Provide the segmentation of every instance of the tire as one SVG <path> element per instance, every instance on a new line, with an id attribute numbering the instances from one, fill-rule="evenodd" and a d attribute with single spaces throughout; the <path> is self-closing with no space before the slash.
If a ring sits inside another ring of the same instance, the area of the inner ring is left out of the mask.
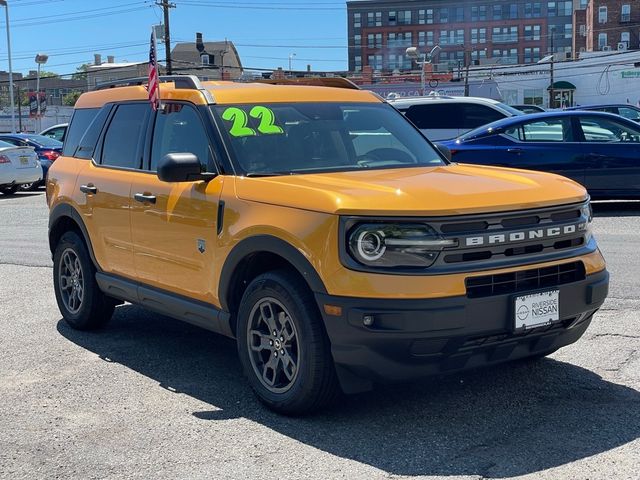
<path id="1" fill-rule="evenodd" d="M 40 182 L 34 182 L 32 183 L 24 184 L 20 185 L 20 190 L 23 191 L 33 191 L 38 190 L 40 186 Z"/>
<path id="2" fill-rule="evenodd" d="M 95 280 L 95 268 L 89 256 L 85 243 L 75 231 L 69 231 L 64 233 L 55 248 L 53 261 L 54 289 L 59 309 L 64 319 L 72 328 L 80 330 L 89 330 L 96 329 L 106 324 L 110 319 L 114 311 L 116 302 L 102 293 Z"/>
<path id="3" fill-rule="evenodd" d="M 12 195 L 16 193 L 19 187 L 18 185 L 13 185 L 9 187 L 4 187 L 0 188 L 0 193 L 4 194 L 5 195 Z"/>
<path id="4" fill-rule="evenodd" d="M 260 401 L 276 412 L 288 415 L 298 415 L 318 410 L 332 403 L 340 392 L 329 344 L 315 300 L 310 291 L 297 276 L 286 270 L 278 270 L 257 276 L 248 286 L 242 298 L 238 314 L 237 334 L 239 355 L 245 375 Z"/>

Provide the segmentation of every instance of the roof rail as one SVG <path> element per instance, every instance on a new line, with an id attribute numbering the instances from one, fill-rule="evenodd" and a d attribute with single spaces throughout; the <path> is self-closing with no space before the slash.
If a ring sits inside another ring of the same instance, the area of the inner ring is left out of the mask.
<path id="1" fill-rule="evenodd" d="M 320 86 L 337 88 L 356 89 L 360 89 L 354 82 L 342 77 L 301 77 L 297 78 L 273 79 L 261 79 L 255 80 L 252 82 L 276 85 L 293 85 L 316 86 Z"/>
<path id="2" fill-rule="evenodd" d="M 160 83 L 164 83 L 173 82 L 178 89 L 191 89 L 201 91 L 209 103 L 215 103 L 211 92 L 204 87 L 196 75 L 161 75 L 159 78 Z M 148 84 L 148 77 L 137 77 L 135 78 L 129 78 L 100 83 L 96 86 L 96 90 L 101 90 L 126 86 L 140 86 Z"/>

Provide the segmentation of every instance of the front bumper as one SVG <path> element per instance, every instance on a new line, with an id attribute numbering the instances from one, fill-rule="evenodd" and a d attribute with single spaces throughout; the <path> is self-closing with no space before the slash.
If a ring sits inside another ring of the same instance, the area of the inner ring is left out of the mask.
<path id="1" fill-rule="evenodd" d="M 464 296 L 420 300 L 355 298 L 316 294 L 316 299 L 323 316 L 339 378 L 346 393 L 368 390 L 374 382 L 383 383 L 406 380 L 489 365 L 548 352 L 577 341 L 587 328 L 595 311 L 603 304 L 608 292 L 609 274 L 604 270 L 582 280 L 554 287 L 560 289 L 560 322 L 518 333 L 513 328 L 513 316 L 514 294 L 497 295 L 480 298 L 468 298 Z M 341 315 L 330 315 L 325 312 L 325 305 L 341 307 Z M 364 316 L 373 316 L 373 325 L 364 326 Z M 518 292 L 518 296 L 531 292 Z"/>

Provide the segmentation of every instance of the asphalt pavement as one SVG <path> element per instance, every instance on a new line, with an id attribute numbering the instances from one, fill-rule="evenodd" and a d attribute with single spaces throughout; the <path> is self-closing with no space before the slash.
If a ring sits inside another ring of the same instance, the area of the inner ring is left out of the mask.
<path id="1" fill-rule="evenodd" d="M 380 388 L 370 393 L 348 397 L 327 412 L 304 418 L 288 418 L 271 413 L 259 404 L 242 376 L 233 341 L 127 304 L 118 308 L 111 323 L 98 333 L 72 331 L 61 319 L 53 295 L 51 261 L 47 241 L 47 212 L 43 192 L 0 198 L 0 479 L 62 478 L 67 479 L 357 479 L 418 478 L 640 479 L 640 300 L 636 290 L 640 271 L 640 203 L 624 202 L 596 204 L 594 230 L 612 273 L 610 296 L 582 340 L 542 360 L 522 362 L 399 386 Z"/>

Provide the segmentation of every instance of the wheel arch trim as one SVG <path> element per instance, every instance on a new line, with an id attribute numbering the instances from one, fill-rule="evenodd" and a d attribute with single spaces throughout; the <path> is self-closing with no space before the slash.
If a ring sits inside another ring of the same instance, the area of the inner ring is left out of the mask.
<path id="1" fill-rule="evenodd" d="M 230 291 L 231 282 L 238 266 L 250 255 L 261 252 L 278 255 L 291 264 L 304 279 L 312 292 L 321 293 L 328 293 L 320 276 L 309 260 L 295 247 L 282 239 L 269 235 L 256 235 L 244 239 L 234 246 L 225 261 L 221 271 L 219 286 L 219 300 L 223 310 L 229 312 L 228 298 Z"/>
<path id="2" fill-rule="evenodd" d="M 64 219 L 67 218 L 77 225 L 82 235 L 88 250 L 91 259 L 98 272 L 100 269 L 95 256 L 89 234 L 83 221 L 81 215 L 74 207 L 67 203 L 62 203 L 55 206 L 51 211 L 49 217 L 48 236 L 49 245 L 52 257 L 56 246 L 52 243 L 52 232 L 58 223 Z"/>

